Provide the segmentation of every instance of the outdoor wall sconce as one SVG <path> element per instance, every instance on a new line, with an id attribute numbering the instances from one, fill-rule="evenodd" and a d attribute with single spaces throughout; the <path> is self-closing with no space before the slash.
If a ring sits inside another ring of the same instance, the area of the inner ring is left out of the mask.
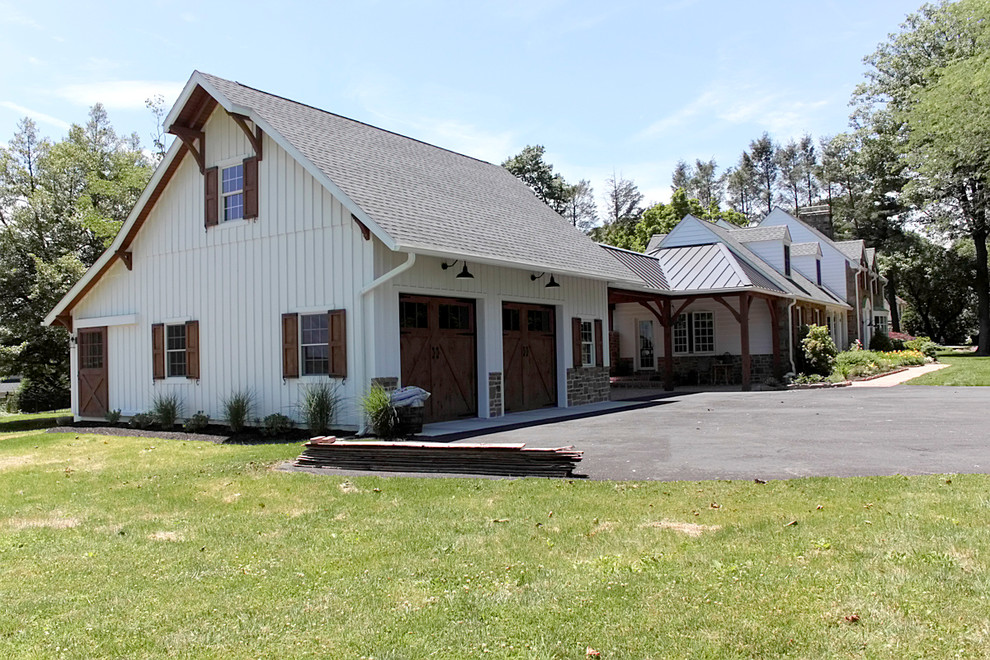
<path id="1" fill-rule="evenodd" d="M 472 279 L 474 278 L 473 274 L 469 272 L 467 266 L 466 262 L 464 262 L 461 272 L 454 277 L 457 279 Z M 455 265 L 460 260 L 456 260 L 449 264 L 444 261 L 441 265 L 442 270 L 447 270 Z"/>
<path id="2" fill-rule="evenodd" d="M 556 282 L 553 274 L 551 272 L 549 282 L 545 286 L 545 288 L 559 288 L 560 284 Z M 535 281 L 543 277 L 547 272 L 543 272 L 538 275 L 530 274 L 531 281 Z"/>

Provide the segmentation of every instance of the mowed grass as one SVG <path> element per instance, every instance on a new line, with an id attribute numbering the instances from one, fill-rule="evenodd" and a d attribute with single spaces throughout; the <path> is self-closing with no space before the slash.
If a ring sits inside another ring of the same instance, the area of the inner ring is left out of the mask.
<path id="1" fill-rule="evenodd" d="M 620 483 L 548 480 L 338 478 L 272 470 L 273 465 L 296 456 L 299 446 L 226 446 L 191 442 L 32 432 L 0 436 L 0 657 L 428 658 L 585 658 L 589 647 L 605 658 L 732 657 L 986 657 L 990 648 L 990 477 L 977 475 L 743 482 Z"/>
<path id="2" fill-rule="evenodd" d="M 971 353 L 946 352 L 939 354 L 938 360 L 951 366 L 923 375 L 906 382 L 910 385 L 956 386 L 990 386 L 990 357 L 978 357 Z"/>
<path id="3" fill-rule="evenodd" d="M 61 417 L 67 417 L 71 418 L 71 412 L 68 408 L 63 410 L 26 414 L 4 414 L 0 413 L 0 434 L 18 431 L 51 428 L 57 424 L 57 420 Z"/>

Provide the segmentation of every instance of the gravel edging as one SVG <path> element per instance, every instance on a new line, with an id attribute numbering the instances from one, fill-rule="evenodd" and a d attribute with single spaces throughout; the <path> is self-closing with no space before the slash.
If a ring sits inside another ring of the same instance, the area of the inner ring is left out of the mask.
<path id="1" fill-rule="evenodd" d="M 231 436 L 162 431 L 147 430 L 113 427 L 86 427 L 61 426 L 48 429 L 46 433 L 64 433 L 91 434 L 124 437 L 137 437 L 195 441 L 222 444 L 229 440 Z"/>

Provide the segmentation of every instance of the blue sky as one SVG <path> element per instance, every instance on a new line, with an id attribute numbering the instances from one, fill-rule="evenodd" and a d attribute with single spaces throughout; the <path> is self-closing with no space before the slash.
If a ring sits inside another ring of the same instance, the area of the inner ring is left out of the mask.
<path id="1" fill-rule="evenodd" d="M 588 2 L 542 0 L 383 2 L 59 2 L 0 2 L 0 142 L 9 141 L 21 116 L 32 116 L 45 136 L 61 137 L 70 123 L 83 123 L 91 103 L 104 102 L 119 132 L 137 131 L 147 145 L 155 123 L 143 100 L 157 92 L 172 102 L 194 68 L 499 164 L 527 144 L 544 144 L 551 163 L 570 181 L 590 179 L 598 196 L 612 171 L 634 181 L 652 202 L 668 199 L 670 175 L 677 159 L 716 158 L 721 168 L 733 164 L 751 139 L 768 130 L 782 142 L 810 131 L 815 137 L 846 130 L 850 92 L 863 77 L 862 59 L 920 5 L 920 0 L 849 0 L 757 2 L 681 0 Z"/>

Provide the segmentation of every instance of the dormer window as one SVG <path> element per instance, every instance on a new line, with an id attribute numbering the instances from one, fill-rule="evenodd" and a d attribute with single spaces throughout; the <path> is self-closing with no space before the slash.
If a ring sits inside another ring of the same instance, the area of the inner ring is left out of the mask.
<path id="1" fill-rule="evenodd" d="M 820 286 L 822 285 L 821 262 L 820 260 L 816 259 L 817 284 Z"/>
<path id="2" fill-rule="evenodd" d="M 789 245 L 784 245 L 784 272 L 785 276 L 790 277 L 791 275 L 791 254 Z"/>
<path id="3" fill-rule="evenodd" d="M 221 205 L 223 221 L 238 220 L 244 218 L 244 172 L 243 163 L 223 168 L 221 179 Z"/>

